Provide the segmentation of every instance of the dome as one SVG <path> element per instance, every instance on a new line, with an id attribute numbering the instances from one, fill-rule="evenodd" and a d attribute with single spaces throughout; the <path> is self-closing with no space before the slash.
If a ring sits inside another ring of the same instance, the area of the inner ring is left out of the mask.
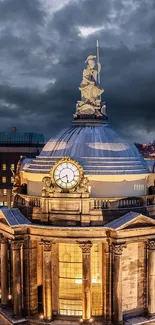
<path id="1" fill-rule="evenodd" d="M 39 156 L 33 160 L 27 170 L 28 172 L 45 174 L 49 172 L 55 162 L 65 156 L 69 156 L 77 161 L 82 165 L 85 174 L 89 175 L 94 174 L 92 175 L 100 174 L 105 175 L 128 174 L 148 174 L 149 172 L 148 168 L 143 158 L 139 153 L 135 145 L 121 136 L 108 124 L 103 124 L 98 126 L 73 126 L 70 128 L 64 130 L 55 137 L 50 139 L 44 147 Z"/>

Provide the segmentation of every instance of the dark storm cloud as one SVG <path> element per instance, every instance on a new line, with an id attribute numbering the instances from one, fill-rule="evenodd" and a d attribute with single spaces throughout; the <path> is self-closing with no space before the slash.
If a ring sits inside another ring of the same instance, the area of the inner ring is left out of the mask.
<path id="1" fill-rule="evenodd" d="M 0 96 L 1 130 L 8 130 L 12 125 L 16 125 L 20 130 L 44 132 L 47 137 L 54 134 L 63 127 L 69 126 L 75 109 L 76 101 L 81 98 L 78 88 L 81 78 L 85 60 L 88 55 L 95 53 L 96 38 L 100 43 L 100 59 L 102 66 L 101 82 L 105 92 L 103 98 L 106 102 L 110 119 L 115 127 L 133 139 L 144 139 L 145 135 L 148 139 L 150 131 L 151 136 L 155 136 L 154 126 L 155 120 L 155 38 L 154 34 L 155 26 L 155 0 L 103 0 L 74 0 L 67 2 L 63 0 L 0 0 Z"/>

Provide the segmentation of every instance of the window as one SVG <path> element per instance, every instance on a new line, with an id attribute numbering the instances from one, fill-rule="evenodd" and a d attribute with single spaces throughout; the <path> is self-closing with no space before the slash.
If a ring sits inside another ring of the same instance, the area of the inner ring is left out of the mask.
<path id="1" fill-rule="evenodd" d="M 8 205 L 6 201 L 5 200 L 4 205 L 6 207 Z"/>
<path id="2" fill-rule="evenodd" d="M 2 170 L 6 170 L 6 164 L 2 164 Z"/>
<path id="3" fill-rule="evenodd" d="M 7 195 L 7 189 L 3 189 L 3 195 Z"/>
<path id="4" fill-rule="evenodd" d="M 14 183 L 14 177 L 12 175 L 11 179 L 11 183 Z"/>
<path id="5" fill-rule="evenodd" d="M 0 206 L 2 207 L 3 206 L 3 202 L 1 200 L 0 202 Z"/>
<path id="6" fill-rule="evenodd" d="M 141 191 L 145 190 L 144 189 L 144 184 L 134 184 L 134 190 Z"/>
<path id="7" fill-rule="evenodd" d="M 10 169 L 13 170 L 15 169 L 15 164 L 11 164 Z"/>
<path id="8" fill-rule="evenodd" d="M 62 315 L 69 315 L 78 316 L 82 315 L 82 252 L 80 247 L 76 244 L 64 244 L 60 243 L 59 246 L 59 313 Z"/>
<path id="9" fill-rule="evenodd" d="M 102 295 L 103 295 L 102 290 L 102 244 L 93 244 L 93 246 L 91 250 L 91 272 L 92 280 L 91 278 L 92 286 L 92 315 L 94 316 L 98 316 L 102 315 L 103 306 Z"/>
<path id="10" fill-rule="evenodd" d="M 6 183 L 6 177 L 4 175 L 2 178 L 2 183 Z"/>

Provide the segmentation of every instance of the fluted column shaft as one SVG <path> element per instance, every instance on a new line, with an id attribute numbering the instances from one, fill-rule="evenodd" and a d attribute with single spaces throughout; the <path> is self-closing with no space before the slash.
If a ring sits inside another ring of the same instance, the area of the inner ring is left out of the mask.
<path id="1" fill-rule="evenodd" d="M 21 250 L 23 247 L 23 241 L 18 240 L 15 240 L 13 241 L 12 242 L 13 263 L 13 307 L 14 317 L 17 317 L 21 315 L 22 309 L 22 303 L 23 299 L 22 294 L 22 283 L 21 264 Z"/>
<path id="2" fill-rule="evenodd" d="M 43 245 L 43 292 L 44 310 L 44 318 L 45 320 L 50 322 L 52 319 L 52 277 L 51 270 L 52 272 L 51 260 L 51 256 L 52 242 L 47 241 L 43 241 L 42 243 Z"/>
<path id="3" fill-rule="evenodd" d="M 118 325 L 122 325 L 123 323 L 122 304 L 122 256 L 123 248 L 125 247 L 124 243 L 122 244 L 112 244 L 113 254 L 113 316 L 114 324 Z"/>
<path id="4" fill-rule="evenodd" d="M 90 319 L 91 317 L 91 250 L 92 244 L 89 240 L 88 242 L 83 242 L 79 243 L 79 245 L 82 250 L 82 316 L 84 321 L 86 321 Z"/>
<path id="5" fill-rule="evenodd" d="M 7 238 L 2 238 L 1 241 L 1 301 L 2 305 L 7 305 L 8 301 L 9 288 L 8 283 L 8 242 Z"/>
<path id="6" fill-rule="evenodd" d="M 148 243 L 148 279 L 148 314 L 151 316 L 155 315 L 155 240 L 149 240 Z"/>

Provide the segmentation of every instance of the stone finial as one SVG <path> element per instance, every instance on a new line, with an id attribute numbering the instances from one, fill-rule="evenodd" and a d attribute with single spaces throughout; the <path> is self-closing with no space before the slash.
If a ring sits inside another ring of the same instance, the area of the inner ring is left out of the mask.
<path id="1" fill-rule="evenodd" d="M 115 256 L 116 255 L 122 255 L 123 251 L 123 247 L 124 249 L 126 247 L 125 243 L 118 243 L 120 244 L 116 243 L 112 243 L 112 250 Z"/>

